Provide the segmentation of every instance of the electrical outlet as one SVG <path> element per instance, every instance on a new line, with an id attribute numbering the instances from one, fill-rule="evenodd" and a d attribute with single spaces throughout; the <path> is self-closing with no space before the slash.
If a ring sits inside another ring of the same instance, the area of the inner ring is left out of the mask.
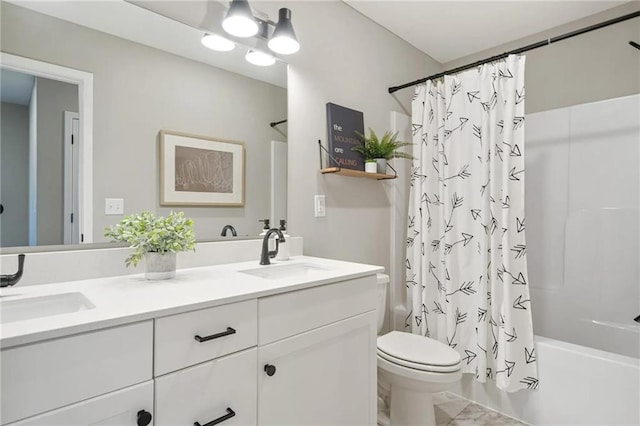
<path id="1" fill-rule="evenodd" d="M 325 217 L 326 215 L 326 211 L 325 196 L 323 195 L 315 195 L 314 206 L 315 204 L 315 217 Z"/>
<path id="2" fill-rule="evenodd" d="M 105 198 L 105 215 L 120 215 L 124 214 L 124 200 L 121 198 Z"/>

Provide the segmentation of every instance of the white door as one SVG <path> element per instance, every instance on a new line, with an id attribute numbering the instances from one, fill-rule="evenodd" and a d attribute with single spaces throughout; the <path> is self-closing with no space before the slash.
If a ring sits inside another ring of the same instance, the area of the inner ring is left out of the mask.
<path id="1" fill-rule="evenodd" d="M 129 426 L 144 425 L 146 420 L 150 421 L 149 425 L 153 425 L 153 381 L 148 381 L 143 383 L 74 404 L 17 422 L 6 425 L 9 426 L 85 426 L 89 425 L 102 426 Z"/>
<path id="2" fill-rule="evenodd" d="M 64 113 L 64 154 L 65 158 L 64 167 L 64 213 L 63 217 L 64 223 L 64 244 L 77 244 L 81 242 L 80 233 L 80 229 L 78 192 L 79 188 L 79 156 L 80 144 L 79 119 L 78 113 L 66 111 Z"/>
<path id="3" fill-rule="evenodd" d="M 375 350 L 376 328 L 376 315 L 374 311 L 363 314 L 300 334 L 259 348 L 258 361 L 258 424 L 262 426 L 273 425 L 312 425 L 316 426 L 325 425 L 374 425 L 376 421 L 376 354 Z"/>

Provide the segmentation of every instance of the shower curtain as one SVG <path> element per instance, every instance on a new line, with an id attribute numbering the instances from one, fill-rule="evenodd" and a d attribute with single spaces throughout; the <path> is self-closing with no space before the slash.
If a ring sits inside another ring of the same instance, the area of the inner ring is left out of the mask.
<path id="1" fill-rule="evenodd" d="M 407 319 L 407 327 L 410 331 L 442 341 L 461 354 L 463 372 L 474 374 L 478 381 L 494 380 L 499 389 L 510 391 L 538 387 L 536 356 L 534 344 L 526 262 L 524 199 L 524 56 L 511 56 L 504 60 L 418 86 L 412 105 L 413 153 L 408 220 L 406 272 L 409 304 L 412 310 Z"/>

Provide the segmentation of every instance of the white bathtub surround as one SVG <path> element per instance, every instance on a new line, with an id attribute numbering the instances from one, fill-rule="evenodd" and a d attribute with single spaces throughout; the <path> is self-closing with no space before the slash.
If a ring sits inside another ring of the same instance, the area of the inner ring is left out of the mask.
<path id="1" fill-rule="evenodd" d="M 523 391 L 512 393 L 501 392 L 492 386 L 476 382 L 470 377 L 465 377 L 451 391 L 466 398 L 533 425 L 576 426 L 590 425 L 595 426 L 628 426 L 640 424 L 640 411 L 637 406 L 640 399 L 640 360 L 615 354 L 542 337 L 536 336 L 540 385 L 536 392 Z"/>
<path id="2" fill-rule="evenodd" d="M 473 374 L 478 381 L 495 380 L 498 389 L 513 391 L 526 388 L 536 389 L 538 383 L 527 273 L 524 204 L 524 56 L 511 56 L 505 60 L 418 86 L 413 103 L 413 154 L 418 160 L 414 162 L 410 189 L 407 258 L 408 303 L 411 309 L 408 328 L 411 332 L 438 339 L 458 351 L 463 361 L 463 372 Z"/>
<path id="3" fill-rule="evenodd" d="M 640 237 L 640 143 L 640 94 L 579 105 L 527 115 L 526 202 L 529 271 L 535 334 L 632 357 L 640 359 L 640 325 L 632 320 L 640 313 Z"/>

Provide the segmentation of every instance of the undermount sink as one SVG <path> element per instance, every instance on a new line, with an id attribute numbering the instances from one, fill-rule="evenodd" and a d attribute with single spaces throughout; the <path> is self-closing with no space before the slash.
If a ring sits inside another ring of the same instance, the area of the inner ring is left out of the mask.
<path id="1" fill-rule="evenodd" d="M 270 265 L 266 265 L 260 268 L 239 271 L 239 272 L 266 279 L 284 279 L 311 276 L 320 273 L 329 271 L 330 269 L 320 266 L 304 263 L 297 263 L 299 264 L 278 265 L 274 264 Z"/>
<path id="2" fill-rule="evenodd" d="M 12 300 L 0 300 L 0 323 L 7 323 L 77 312 L 96 308 L 81 292 L 72 292 L 59 294 Z"/>

